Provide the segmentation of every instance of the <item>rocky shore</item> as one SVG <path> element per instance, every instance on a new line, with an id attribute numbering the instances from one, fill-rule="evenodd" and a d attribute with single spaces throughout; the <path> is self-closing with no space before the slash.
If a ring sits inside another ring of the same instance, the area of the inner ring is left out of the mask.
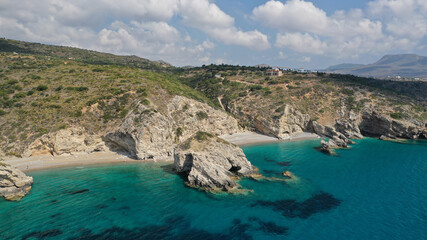
<path id="1" fill-rule="evenodd" d="M 318 136 L 330 138 L 327 142 L 322 139 L 320 151 L 330 154 L 334 154 L 334 148 L 346 148 L 353 143 L 352 139 L 363 138 L 364 135 L 379 137 L 383 139 L 405 138 L 410 139 L 427 138 L 426 124 L 413 119 L 405 120 L 396 120 L 385 114 L 369 109 L 356 113 L 351 110 L 343 113 L 339 119 L 335 119 L 332 124 L 321 124 L 289 105 L 285 107 L 276 120 L 271 122 L 258 120 L 249 116 L 249 120 L 253 121 L 256 130 L 270 136 L 256 137 L 244 132 L 236 119 L 224 111 L 216 109 L 206 104 L 180 96 L 175 96 L 165 103 L 161 104 L 134 102 L 133 107 L 121 122 L 117 125 L 103 133 L 97 134 L 89 134 L 83 127 L 75 126 L 44 135 L 34 141 L 23 154 L 26 157 L 48 154 L 54 156 L 59 156 L 99 152 L 115 152 L 136 160 L 165 161 L 174 161 L 177 173 L 182 174 L 190 186 L 211 191 L 233 191 L 239 187 L 234 179 L 256 174 L 255 168 L 246 158 L 242 150 L 228 141 L 245 144 L 245 140 L 241 141 L 233 136 L 245 135 L 249 139 L 254 137 L 253 143 L 296 139 L 300 136 L 313 138 Z M 220 135 L 223 139 L 216 137 Z"/>
<path id="2" fill-rule="evenodd" d="M 210 134 L 205 132 L 199 132 L 176 147 L 174 155 L 174 162 L 175 170 L 184 176 L 189 186 L 199 188 L 210 191 L 235 191 L 239 186 L 235 181 L 236 178 L 243 177 L 248 177 L 258 173 L 252 164 L 247 159 L 242 149 Z"/>
<path id="3" fill-rule="evenodd" d="M 17 201 L 24 197 L 31 189 L 33 182 L 33 178 L 25 175 L 22 171 L 12 166 L 6 164 L 0 163 L 0 197 L 4 197 L 6 200 L 13 201 Z"/>

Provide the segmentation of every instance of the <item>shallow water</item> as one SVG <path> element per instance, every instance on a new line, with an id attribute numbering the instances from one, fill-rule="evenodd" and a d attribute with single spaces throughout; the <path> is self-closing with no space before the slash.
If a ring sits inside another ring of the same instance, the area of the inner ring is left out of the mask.
<path id="1" fill-rule="evenodd" d="M 427 239 L 427 148 L 425 142 L 413 142 L 409 145 L 369 139 L 357 141 L 351 150 L 338 150 L 338 156 L 328 156 L 315 150 L 319 144 L 318 140 L 276 143 L 256 146 L 243 147 L 247 157 L 266 176 L 278 176 L 284 170 L 289 170 L 297 176 L 296 181 L 282 182 L 256 181 L 246 179 L 239 182 L 243 187 L 255 191 L 247 195 L 211 195 L 185 187 L 181 178 L 171 172 L 171 166 L 167 164 L 152 163 L 70 168 L 34 172 L 30 173 L 34 178 L 33 188 L 29 195 L 19 202 L 0 201 L 0 239 L 284 239 Z"/>

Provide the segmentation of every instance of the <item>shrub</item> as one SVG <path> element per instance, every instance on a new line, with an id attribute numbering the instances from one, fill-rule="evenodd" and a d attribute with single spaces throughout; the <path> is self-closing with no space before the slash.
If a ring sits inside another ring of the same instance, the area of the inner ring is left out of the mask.
<path id="1" fill-rule="evenodd" d="M 15 98 L 23 98 L 27 96 L 28 95 L 24 92 L 20 92 L 16 94 L 12 97 Z"/>
<path id="2" fill-rule="evenodd" d="M 196 113 L 196 115 L 199 121 L 200 120 L 206 119 L 208 118 L 208 114 L 207 113 L 203 111 L 200 111 Z"/>
<path id="3" fill-rule="evenodd" d="M 146 99 L 142 99 L 141 102 L 141 104 L 145 105 L 149 105 L 150 103 L 150 101 Z"/>
<path id="4" fill-rule="evenodd" d="M 262 88 L 262 86 L 260 85 L 251 85 L 249 88 L 250 92 L 251 91 L 261 90 Z"/>
<path id="5" fill-rule="evenodd" d="M 129 110 L 127 109 L 123 109 L 120 113 L 120 117 L 122 118 L 126 117 L 127 113 L 128 115 Z"/>
<path id="6" fill-rule="evenodd" d="M 78 87 L 76 87 L 75 90 L 79 92 L 86 91 L 88 90 L 88 87 L 82 86 Z"/>
<path id="7" fill-rule="evenodd" d="M 44 85 L 38 85 L 35 89 L 38 91 L 44 91 L 48 89 L 48 86 Z"/>
<path id="8" fill-rule="evenodd" d="M 402 119 L 404 116 L 404 114 L 400 112 L 393 112 L 395 113 L 391 113 L 390 116 L 394 119 Z"/>
<path id="9" fill-rule="evenodd" d="M 3 116 L 7 114 L 7 112 L 3 110 L 0 109 L 0 116 Z"/>
<path id="10" fill-rule="evenodd" d="M 33 88 L 31 91 L 30 89 L 27 93 L 27 96 L 32 96 L 30 95 L 35 94 L 33 93 L 35 92 Z"/>
<path id="11" fill-rule="evenodd" d="M 198 131 L 195 137 L 196 140 L 199 141 L 204 141 L 208 140 L 208 139 L 213 137 L 213 135 L 209 133 L 200 131 Z"/>

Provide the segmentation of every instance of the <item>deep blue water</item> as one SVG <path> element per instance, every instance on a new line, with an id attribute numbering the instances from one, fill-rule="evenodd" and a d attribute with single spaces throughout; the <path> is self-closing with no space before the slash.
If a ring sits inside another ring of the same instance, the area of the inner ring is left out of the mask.
<path id="1" fill-rule="evenodd" d="M 266 176 L 280 176 L 281 171 L 289 170 L 299 178 L 295 181 L 283 182 L 255 181 L 246 179 L 239 182 L 243 187 L 255 191 L 246 195 L 212 195 L 185 187 L 181 178 L 171 172 L 171 165 L 156 163 L 82 167 L 33 172 L 34 182 L 33 188 L 29 195 L 19 202 L 7 202 L 0 199 L 0 239 L 294 239 L 427 239 L 427 142 L 413 142 L 409 144 L 391 143 L 368 138 L 360 141 L 351 149 L 338 151 L 338 156 L 328 156 L 315 150 L 319 144 L 318 140 L 290 142 L 244 147 L 247 157 Z"/>

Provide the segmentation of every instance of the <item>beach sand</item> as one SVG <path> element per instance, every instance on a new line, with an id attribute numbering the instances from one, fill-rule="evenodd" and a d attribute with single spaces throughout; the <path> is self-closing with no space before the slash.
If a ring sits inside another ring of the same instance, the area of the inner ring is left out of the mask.
<path id="1" fill-rule="evenodd" d="M 305 132 L 293 135 L 291 138 L 287 139 L 280 139 L 273 137 L 257 133 L 251 132 L 244 132 L 242 133 L 238 133 L 229 135 L 225 135 L 219 136 L 221 138 L 236 145 L 241 146 L 251 145 L 263 143 L 282 142 L 296 141 L 301 140 L 314 139 L 321 138 L 317 135 L 312 133 Z"/>
<path id="2" fill-rule="evenodd" d="M 79 166 L 85 166 L 99 164 L 103 164 L 144 163 L 149 161 L 136 160 L 120 154 L 112 152 L 98 152 L 89 154 L 85 153 L 78 153 L 70 155 L 62 156 L 42 155 L 23 158 L 6 159 L 4 162 L 11 165 L 16 167 L 22 171 L 27 172 L 46 169 L 66 167 Z"/>

